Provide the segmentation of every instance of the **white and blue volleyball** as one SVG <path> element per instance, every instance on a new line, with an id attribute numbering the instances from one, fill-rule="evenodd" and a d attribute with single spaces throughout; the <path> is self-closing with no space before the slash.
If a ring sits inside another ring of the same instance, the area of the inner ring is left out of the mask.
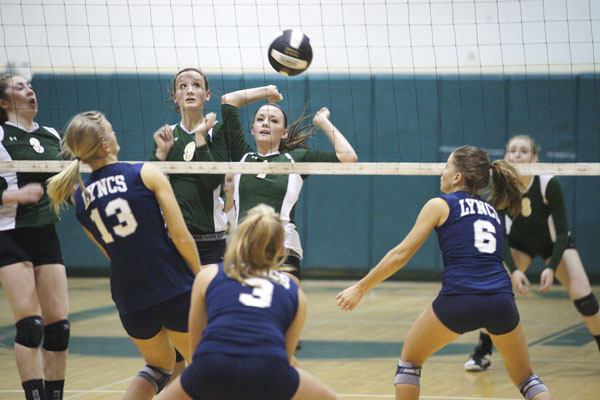
<path id="1" fill-rule="evenodd" d="M 273 68 L 278 72 L 285 75 L 290 76 L 298 75 L 307 69 L 310 65 L 313 55 L 310 40 L 302 31 L 295 29 L 284 30 L 282 34 L 273 40 L 268 50 L 268 59 Z"/>

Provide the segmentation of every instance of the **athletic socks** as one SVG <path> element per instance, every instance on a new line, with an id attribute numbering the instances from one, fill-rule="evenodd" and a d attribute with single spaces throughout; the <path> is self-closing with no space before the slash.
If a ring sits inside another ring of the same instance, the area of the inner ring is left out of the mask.
<path id="1" fill-rule="evenodd" d="M 41 378 L 27 381 L 21 383 L 25 393 L 26 400 L 47 400 L 47 399 L 44 387 L 44 382 Z"/>
<path id="2" fill-rule="evenodd" d="M 491 355 L 492 353 L 492 344 L 491 337 L 488 335 L 480 331 L 479 340 L 478 344 L 477 345 L 474 350 L 476 354 L 483 355 Z"/>
<path id="3" fill-rule="evenodd" d="M 46 394 L 46 400 L 62 400 L 63 398 L 64 379 L 62 380 L 48 381 L 44 381 L 45 390 Z"/>

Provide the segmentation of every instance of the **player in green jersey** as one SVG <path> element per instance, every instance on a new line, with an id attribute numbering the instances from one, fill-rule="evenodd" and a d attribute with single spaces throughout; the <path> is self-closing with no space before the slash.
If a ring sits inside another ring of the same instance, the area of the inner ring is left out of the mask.
<path id="1" fill-rule="evenodd" d="M 222 111 L 223 122 L 217 121 L 214 113 L 205 114 L 204 107 L 211 97 L 211 93 L 206 75 L 197 68 L 185 68 L 177 73 L 171 83 L 170 94 L 176 110 L 181 116 L 181 121 L 175 125 L 165 125 L 154 133 L 154 144 L 151 159 L 156 160 L 193 162 L 198 161 L 239 161 L 241 155 L 232 156 L 230 148 L 240 148 L 240 144 L 244 143 L 243 132 L 227 129 L 228 122 L 237 118 L 233 107 L 223 104 Z M 221 197 L 223 179 L 223 175 L 197 174 L 171 174 L 169 178 L 186 223 L 195 240 L 202 264 L 210 264 L 222 261 L 226 246 L 227 217 L 224 211 L 224 203 Z M 183 368 L 179 354 L 175 375 Z"/>
<path id="2" fill-rule="evenodd" d="M 587 327 L 600 348 L 600 315 L 598 301 L 593 293 L 586 273 L 578 252 L 570 236 L 562 188 L 557 178 L 549 175 L 521 176 L 521 182 L 526 190 L 523 196 L 521 214 L 512 220 L 506 218 L 506 227 L 510 251 L 505 251 L 505 263 L 512 272 L 512 280 L 517 292 L 526 294 L 529 284 L 525 272 L 530 265 L 533 258 L 538 256 L 543 258 L 546 266 L 540 276 L 540 292 L 548 292 L 555 276 L 566 289 L 576 308 L 582 316 Z M 518 135 L 510 139 L 507 145 L 505 159 L 514 163 L 534 163 L 538 161 L 538 149 L 531 137 L 524 135 Z M 471 357 L 464 366 L 466 370 L 476 372 L 486 370 L 491 366 L 492 341 L 486 333 L 480 332 L 480 340 Z"/>
<path id="3" fill-rule="evenodd" d="M 204 114 L 204 104 L 210 100 L 211 94 L 206 76 L 199 70 L 194 68 L 186 68 L 177 73 L 171 84 L 171 94 L 176 110 L 181 116 L 181 121 L 175 125 L 165 125 L 154 133 L 154 145 L 151 159 L 170 161 L 213 161 L 213 156 L 208 152 L 214 137 L 222 137 L 223 123 L 216 122 L 214 113 Z M 226 221 L 221 194 L 222 175 L 181 174 L 171 174 L 169 178 L 188 228 L 194 237 L 203 263 L 215 263 L 221 261 L 225 250 L 225 237 Z"/>
<path id="4" fill-rule="evenodd" d="M 273 100 L 279 101 L 283 99 L 276 86 L 269 86 L 242 90 L 226 94 L 222 98 L 222 104 L 231 106 L 238 117 L 227 125 L 227 129 L 238 131 L 238 134 L 231 133 L 231 137 L 243 137 L 239 114 L 239 108 L 256 101 L 266 99 L 271 102 L 260 107 L 255 115 L 251 129 L 256 145 L 256 151 L 247 143 L 237 146 L 231 146 L 232 154 L 244 153 L 240 161 L 250 162 L 357 162 L 357 156 L 353 148 L 343 135 L 329 120 L 330 113 L 327 108 L 321 108 L 312 119 L 312 124 L 305 124 L 308 117 L 303 115 L 297 120 L 290 123 L 286 114 Z M 286 229 L 285 245 L 287 252 L 286 265 L 294 268 L 293 275 L 300 280 L 300 264 L 303 254 L 299 236 L 294 221 L 295 206 L 298 201 L 305 176 L 297 174 L 283 175 L 261 174 L 256 175 L 236 174 L 234 178 L 234 202 L 237 218 L 243 218 L 247 211 L 261 203 L 270 205 L 280 214 Z M 334 147 L 334 152 L 322 152 L 309 150 L 305 141 L 319 129 L 323 131 Z"/>
<path id="5" fill-rule="evenodd" d="M 55 230 L 56 216 L 50 207 L 48 197 L 44 192 L 46 179 L 54 174 L 47 173 L 0 172 L 0 279 L 16 321 L 15 354 L 17 367 L 27 400 L 61 400 L 63 391 L 69 335 L 67 279 L 58 237 Z M 29 81 L 20 75 L 5 75 L 0 78 L 0 160 L 60 160 L 60 135 L 52 128 L 41 126 L 34 121 L 38 110 L 37 97 Z"/>

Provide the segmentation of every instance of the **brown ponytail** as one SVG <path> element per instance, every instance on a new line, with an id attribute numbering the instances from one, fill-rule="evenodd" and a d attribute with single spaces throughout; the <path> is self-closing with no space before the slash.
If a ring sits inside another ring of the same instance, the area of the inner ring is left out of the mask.
<path id="1" fill-rule="evenodd" d="M 514 216 L 520 212 L 521 204 L 521 184 L 518 178 L 518 173 L 514 167 L 504 160 L 498 160 L 490 163 L 487 152 L 480 148 L 473 146 L 463 146 L 453 151 L 453 161 L 458 171 L 462 173 L 464 182 L 465 189 L 472 194 L 478 194 L 480 191 L 488 186 L 491 174 L 492 180 L 492 187 L 489 199 L 490 204 L 499 210 L 506 210 L 510 216 Z"/>
<path id="2" fill-rule="evenodd" d="M 522 187 L 517 170 L 509 163 L 503 160 L 497 160 L 492 163 L 492 188 L 489 200 L 490 204 L 499 210 L 505 210 L 513 218 L 521 211 L 522 201 Z"/>

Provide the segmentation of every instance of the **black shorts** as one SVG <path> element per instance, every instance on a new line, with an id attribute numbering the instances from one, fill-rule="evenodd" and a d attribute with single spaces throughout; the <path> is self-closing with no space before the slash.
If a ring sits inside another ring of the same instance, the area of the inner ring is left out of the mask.
<path id="1" fill-rule="evenodd" d="M 461 334 L 467 332 L 485 328 L 493 335 L 499 335 L 511 332 L 518 325 L 520 318 L 513 294 L 487 294 L 453 295 L 444 295 L 440 294 L 434 301 L 432 305 L 434 313 L 437 317 L 446 327 L 454 332 Z"/>
<path id="2" fill-rule="evenodd" d="M 181 375 L 181 383 L 185 392 L 195 400 L 288 400 L 292 398 L 298 389 L 300 381 L 298 372 L 285 360 L 279 358 L 258 356 L 254 357 L 245 357 L 222 354 L 206 354 L 195 356 L 193 361 Z"/>
<path id="3" fill-rule="evenodd" d="M 22 262 L 31 262 L 34 267 L 49 264 L 59 264 L 64 265 L 64 262 L 59 241 L 54 224 L 41 227 L 26 227 L 18 228 L 6 231 L 0 231 L 0 267 Z"/>
<path id="4" fill-rule="evenodd" d="M 509 246 L 514 249 L 518 250 L 527 254 L 532 258 L 538 256 L 545 260 L 551 257 L 554 247 L 554 243 L 550 240 L 540 240 L 534 239 L 522 242 L 514 239 L 509 239 Z M 565 249 L 576 249 L 575 244 L 572 236 L 570 235 Z"/>
<path id="5" fill-rule="evenodd" d="M 292 267 L 294 269 L 288 272 L 288 273 L 294 276 L 299 280 L 301 279 L 300 267 L 301 263 L 301 259 L 299 254 L 292 250 L 287 249 L 287 253 L 285 263 L 284 261 L 284 266 Z"/>
<path id="6" fill-rule="evenodd" d="M 224 237 L 223 239 L 213 240 L 207 240 L 207 241 L 195 239 L 196 245 L 199 253 L 200 259 L 202 265 L 215 264 L 223 261 L 223 257 L 226 249 L 226 240 Z"/>
<path id="7" fill-rule="evenodd" d="M 119 314 L 123 326 L 129 336 L 138 339 L 149 339 L 155 336 L 163 327 L 170 330 L 180 332 L 188 332 L 188 318 L 191 296 L 191 291 L 189 291 L 167 300 L 159 304 L 137 312 L 129 314 Z"/>

